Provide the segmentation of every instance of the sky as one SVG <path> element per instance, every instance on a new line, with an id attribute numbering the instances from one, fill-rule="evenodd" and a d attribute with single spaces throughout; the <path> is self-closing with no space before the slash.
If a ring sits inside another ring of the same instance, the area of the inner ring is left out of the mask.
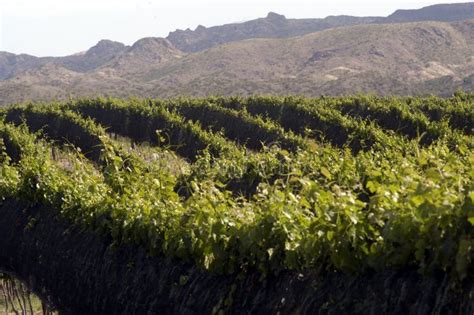
<path id="1" fill-rule="evenodd" d="M 130 45 L 137 40 L 144 37 L 166 37 L 170 31 L 189 28 L 194 29 L 200 24 L 208 27 L 227 23 L 240 22 L 266 16 L 270 11 L 285 15 L 288 18 L 321 18 L 329 15 L 386 16 L 398 9 L 412 9 L 439 3 L 439 1 L 373 0 L 360 0 L 356 1 L 340 0 L 322 1 L 314 0 L 154 0 L 0 0 L 0 50 L 15 53 L 25 53 L 37 56 L 64 56 L 84 51 L 96 44 L 100 39 L 110 39 Z M 468 2 L 468 0 L 459 1 L 449 0 L 445 2 Z"/>

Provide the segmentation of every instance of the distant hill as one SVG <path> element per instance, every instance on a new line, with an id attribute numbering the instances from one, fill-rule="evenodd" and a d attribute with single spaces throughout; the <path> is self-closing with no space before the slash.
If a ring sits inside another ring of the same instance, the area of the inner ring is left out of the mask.
<path id="1" fill-rule="evenodd" d="M 90 71 L 96 69 L 106 63 L 110 61 L 117 56 L 125 52 L 129 47 L 128 47 L 121 43 L 108 40 L 101 40 L 98 44 L 88 50 L 84 53 L 66 57 L 60 58 L 56 58 L 53 63 L 63 66 L 68 69 L 79 72 L 85 72 Z"/>
<path id="2" fill-rule="evenodd" d="M 122 97 L 133 95 L 157 97 L 169 97 L 182 95 L 203 96 L 214 94 L 230 95 L 271 94 L 300 94 L 308 96 L 350 94 L 360 92 L 371 92 L 379 94 L 428 94 L 449 95 L 459 88 L 474 92 L 474 19 L 450 22 L 428 21 L 404 23 L 394 23 L 394 19 L 408 19 L 414 16 L 419 19 L 453 19 L 465 17 L 471 4 L 439 5 L 411 11 L 398 11 L 382 21 L 378 18 L 331 17 L 323 19 L 292 20 L 271 12 L 266 18 L 240 23 L 209 28 L 199 27 L 194 31 L 176 31 L 166 38 L 144 38 L 129 46 L 105 39 L 85 52 L 65 57 L 38 57 L 0 52 L 0 104 L 31 100 L 44 100 L 82 96 L 108 95 Z M 317 25 L 327 29 L 315 31 Z"/>
<path id="3" fill-rule="evenodd" d="M 242 23 L 229 24 L 207 28 L 201 25 L 194 30 L 178 30 L 170 33 L 167 38 L 176 47 L 185 52 L 195 52 L 200 51 L 225 43 L 247 39 L 256 38 L 285 38 L 307 34 L 338 27 L 361 25 L 373 23 L 393 23 L 427 21 L 442 21 L 449 22 L 470 19 L 474 19 L 474 2 L 469 3 L 451 4 L 443 4 L 430 6 L 415 10 L 398 10 L 388 17 L 365 17 L 343 16 L 331 16 L 321 19 L 288 19 L 284 16 L 271 12 L 266 17 Z"/>
<path id="4" fill-rule="evenodd" d="M 151 38 L 143 38 L 136 42 L 130 47 L 114 57 L 108 63 L 104 63 L 102 68 L 112 68 L 118 73 L 125 75 L 131 73 L 137 72 L 151 64 L 155 64 L 154 65 L 176 60 L 182 57 L 185 54 L 172 45 L 167 39 L 149 37 Z"/>
<path id="5" fill-rule="evenodd" d="M 434 5 L 415 10 L 398 10 L 386 18 L 379 21 L 384 22 L 398 23 L 405 22 L 428 21 L 443 21 L 447 22 L 465 20 L 474 18 L 474 1 L 469 3 L 445 4 Z"/>
<path id="6" fill-rule="evenodd" d="M 256 38 L 284 38 L 312 33 L 336 27 L 358 25 L 371 23 L 377 21 L 377 17 L 332 16 L 322 19 L 286 19 L 285 16 L 270 12 L 266 17 L 242 23 L 229 24 L 207 28 L 201 25 L 193 31 L 189 29 L 185 30 L 178 30 L 170 33 L 167 38 L 176 47 L 185 52 L 195 52 L 200 51 L 225 43 L 247 39 Z"/>
<path id="7" fill-rule="evenodd" d="M 106 63 L 110 61 L 115 57 L 125 52 L 125 51 L 130 48 L 121 43 L 108 40 L 102 40 L 86 52 L 64 57 L 36 57 L 24 54 L 18 55 L 5 52 L 0 52 L 0 80 L 5 80 L 13 77 L 18 74 L 28 70 L 32 70 L 37 69 L 46 64 L 54 65 L 58 65 L 70 70 L 78 72 L 86 72 L 94 70 Z"/>
<path id="8" fill-rule="evenodd" d="M 0 52 L 0 80 L 4 80 L 9 79 L 26 71 L 31 73 L 46 65 L 52 65 L 59 66 L 71 71 L 82 73 L 87 73 L 98 69 L 108 64 L 108 67 L 127 72 L 126 68 L 133 68 L 137 66 L 142 66 L 148 62 L 153 63 L 165 61 L 182 56 L 183 52 L 174 47 L 168 40 L 161 38 L 143 38 L 138 41 L 132 46 L 127 46 L 121 43 L 108 40 L 102 40 L 86 52 L 64 57 L 46 57 L 40 58 L 27 55 L 17 55 Z"/>
<path id="9" fill-rule="evenodd" d="M 38 58 L 30 55 L 24 54 L 18 55 L 6 52 L 0 52 L 0 80 L 10 79 L 13 75 L 29 69 L 36 68 L 46 63 L 51 60 L 44 58 Z"/>
<path id="10" fill-rule="evenodd" d="M 416 94 L 431 93 L 449 95 L 459 86 L 474 91 L 474 85 L 465 83 L 474 71 L 474 20 L 449 24 L 440 22 L 424 22 L 401 24 L 364 25 L 333 29 L 287 39 L 254 39 L 225 44 L 198 53 L 192 54 L 174 63 L 165 64 L 143 74 L 142 78 L 154 86 L 152 90 L 155 94 L 169 96 L 185 94 L 191 95 L 226 94 L 250 94 L 259 93 L 284 94 L 293 93 L 314 96 L 325 94 L 335 95 L 362 92 L 372 92 L 382 94 Z"/>

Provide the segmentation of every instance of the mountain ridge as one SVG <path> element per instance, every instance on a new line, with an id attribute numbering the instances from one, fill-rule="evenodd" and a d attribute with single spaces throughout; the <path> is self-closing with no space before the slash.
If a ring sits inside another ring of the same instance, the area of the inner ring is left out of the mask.
<path id="1" fill-rule="evenodd" d="M 434 20 L 438 21 L 449 22 L 470 19 L 472 19 L 474 15 L 474 2 L 469 2 L 467 3 L 445 4 L 437 4 L 419 9 L 409 10 L 397 10 L 386 18 L 385 17 L 384 22 L 397 23 L 405 22 L 426 21 Z"/>
<path id="2" fill-rule="evenodd" d="M 185 30 L 177 30 L 168 34 L 167 39 L 179 49 L 188 53 L 200 51 L 225 43 L 253 38 L 282 38 L 303 35 L 335 27 L 367 24 L 378 20 L 378 17 L 329 16 L 325 18 L 305 19 L 288 19 L 284 16 L 270 11 L 266 17 L 248 21 L 241 23 L 235 23 L 211 27 L 207 28 L 201 25 L 193 31 L 189 29 Z"/>
<path id="3" fill-rule="evenodd" d="M 227 41 L 193 52 L 185 52 L 168 38 L 151 37 L 140 39 L 130 46 L 104 39 L 83 53 L 62 57 L 38 57 L 0 52 L 0 104 L 30 100 L 48 100 L 54 98 L 106 95 L 124 97 L 131 95 L 172 97 L 181 95 L 202 96 L 213 94 L 233 95 L 270 94 L 299 94 L 310 96 L 325 94 L 336 95 L 361 92 L 371 92 L 379 94 L 431 94 L 448 95 L 458 88 L 474 91 L 474 11 L 472 20 L 448 22 L 430 21 L 397 23 L 389 21 L 382 23 L 374 17 L 370 18 L 373 22 L 354 25 L 358 18 L 349 16 L 325 17 L 325 23 L 341 24 L 345 23 L 351 25 L 332 27 L 301 35 L 287 35 L 292 20 L 271 11 L 267 17 L 247 22 L 209 28 L 200 25 L 193 31 L 180 31 L 189 34 L 202 33 L 206 39 L 208 34 L 230 27 L 265 25 L 259 34 L 271 31 L 267 37 L 247 38 L 232 41 L 233 35 L 245 33 L 231 33 Z M 418 9 L 418 16 L 426 17 L 426 12 L 433 12 L 434 19 L 442 9 L 453 13 L 452 18 L 459 17 L 451 4 Z M 314 19 L 302 19 L 292 32 L 302 32 L 302 25 L 313 25 Z M 197 47 L 200 39 L 191 42 L 188 47 Z M 462 4 L 462 8 L 474 7 L 474 3 Z M 404 16 L 410 18 L 414 13 L 409 13 Z M 400 17 L 400 12 L 390 15 Z"/>

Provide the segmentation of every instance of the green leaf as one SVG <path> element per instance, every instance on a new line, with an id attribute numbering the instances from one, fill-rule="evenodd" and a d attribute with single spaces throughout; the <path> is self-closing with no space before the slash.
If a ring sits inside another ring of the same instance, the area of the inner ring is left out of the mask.
<path id="1" fill-rule="evenodd" d="M 410 198 L 410 202 L 416 206 L 414 207 L 418 207 L 425 202 L 425 198 L 421 195 L 417 195 Z"/>
<path id="2" fill-rule="evenodd" d="M 469 217 L 468 220 L 469 223 L 470 221 L 470 224 L 474 226 L 474 217 Z"/>
<path id="3" fill-rule="evenodd" d="M 332 231 L 328 231 L 326 235 L 328 240 L 330 241 L 332 240 L 334 236 L 334 232 Z"/>
<path id="4" fill-rule="evenodd" d="M 274 249 L 273 248 L 269 248 L 268 250 L 267 248 L 267 252 L 269 256 L 270 259 L 273 255 L 274 251 Z"/>
<path id="5" fill-rule="evenodd" d="M 327 178 L 327 179 L 331 180 L 332 178 L 332 176 L 328 169 L 326 167 L 322 167 L 321 170 L 321 174 Z"/>
<path id="6" fill-rule="evenodd" d="M 366 185 L 367 189 L 372 193 L 376 193 L 377 189 L 379 185 L 379 184 L 373 181 L 368 181 Z"/>
<path id="7" fill-rule="evenodd" d="M 468 193 L 468 197 L 470 198 L 473 203 L 474 201 L 474 191 Z"/>

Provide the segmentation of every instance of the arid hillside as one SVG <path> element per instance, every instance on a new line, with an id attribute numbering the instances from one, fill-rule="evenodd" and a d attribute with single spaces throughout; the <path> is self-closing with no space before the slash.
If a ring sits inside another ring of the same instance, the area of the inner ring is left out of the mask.
<path id="1" fill-rule="evenodd" d="M 287 19 L 281 15 L 270 13 L 267 17 L 243 23 L 173 32 L 166 38 L 143 38 L 130 46 L 104 39 L 85 52 L 65 57 L 38 57 L 0 52 L 0 103 L 5 104 L 33 100 L 47 100 L 81 96 L 107 96 L 124 97 L 136 95 L 150 97 L 272 94 L 282 95 L 293 94 L 308 96 L 353 94 L 360 92 L 387 95 L 421 95 L 434 94 L 446 96 L 458 89 L 474 91 L 474 3 L 432 6 L 418 10 L 398 11 L 386 18 L 359 18 L 344 16 L 321 19 Z M 406 22 L 413 20 L 424 20 L 421 22 Z"/>

